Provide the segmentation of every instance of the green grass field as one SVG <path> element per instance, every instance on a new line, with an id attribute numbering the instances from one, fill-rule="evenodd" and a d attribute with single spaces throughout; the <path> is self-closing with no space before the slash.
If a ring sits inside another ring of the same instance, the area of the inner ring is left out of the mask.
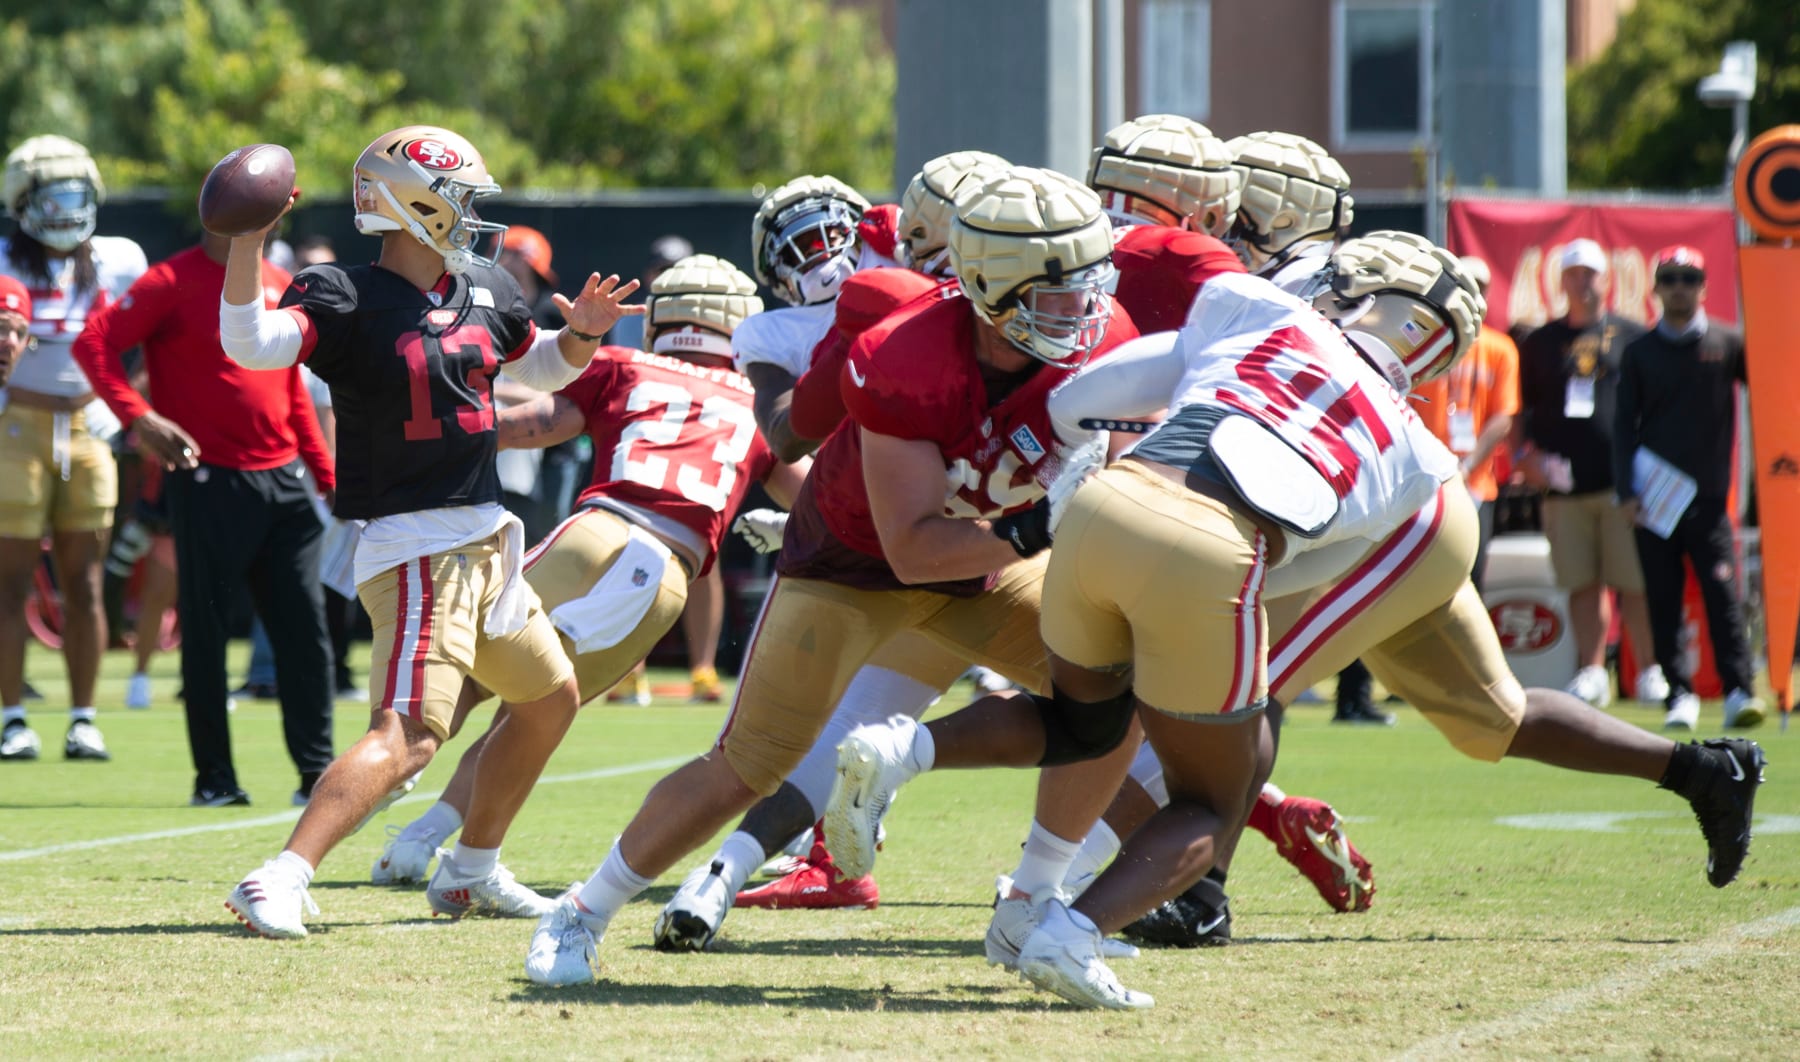
<path id="1" fill-rule="evenodd" d="M 1366 914 L 1336 915 L 1259 837 L 1248 838 L 1231 876 L 1236 944 L 1226 949 L 1151 952 L 1115 966 L 1126 984 L 1154 993 L 1156 1008 L 1132 1015 L 1079 1011 L 983 964 L 982 948 L 994 873 L 1011 869 L 1028 820 L 1033 778 L 1024 772 L 934 773 L 909 787 L 893 814 L 878 876 L 884 902 L 875 912 L 734 912 L 711 953 L 673 957 L 650 949 L 650 923 L 680 877 L 674 872 L 616 919 L 601 949 L 605 980 L 585 989 L 544 991 L 522 977 L 530 922 L 432 921 L 421 894 L 366 885 L 386 824 L 406 822 L 449 777 L 456 746 L 426 773 L 419 792 L 333 853 L 312 889 L 321 912 L 304 942 L 273 942 L 249 936 L 221 906 L 231 884 L 278 849 L 297 813 L 274 705 L 245 704 L 233 718 L 240 780 L 257 801 L 251 809 L 188 809 L 191 778 L 171 656 L 158 659 L 159 702 L 147 712 L 102 709 L 111 764 L 62 762 L 63 713 L 57 661 L 34 649 L 29 672 L 52 699 L 32 714 L 47 747 L 44 761 L 0 766 L 0 1058 L 182 1056 L 250 1059 L 886 1056 L 1326 1058 L 1795 1058 L 1800 1019 L 1789 994 L 1800 976 L 1800 771 L 1772 723 L 1758 734 L 1771 758 L 1751 857 L 1737 884 L 1719 891 L 1704 883 L 1704 846 L 1683 801 L 1639 782 L 1464 760 L 1408 709 L 1392 730 L 1330 728 L 1326 706 L 1292 710 L 1275 779 L 1290 791 L 1331 799 L 1375 868 L 1379 894 Z M 722 709 L 669 702 L 642 709 L 594 705 L 577 724 L 510 836 L 504 858 L 524 882 L 550 892 L 588 874 L 659 775 L 712 740 Z M 126 658 L 111 654 L 101 703 L 122 703 Z M 364 707 L 339 704 L 340 749 L 364 728 Z M 1654 726 L 1661 713 L 1631 705 L 1623 717 Z M 1503 823 L 1530 815 L 1539 829 Z"/>

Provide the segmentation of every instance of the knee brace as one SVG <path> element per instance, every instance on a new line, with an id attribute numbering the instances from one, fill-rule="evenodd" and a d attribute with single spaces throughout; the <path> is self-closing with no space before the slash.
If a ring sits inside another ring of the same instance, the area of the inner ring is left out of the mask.
<path id="1" fill-rule="evenodd" d="M 1115 749 L 1127 733 L 1135 708 L 1135 696 L 1129 688 L 1115 697 L 1098 702 L 1076 701 L 1054 685 L 1052 697 L 1030 695 L 1039 712 L 1045 728 L 1045 753 L 1038 766 L 1055 766 L 1097 758 Z"/>

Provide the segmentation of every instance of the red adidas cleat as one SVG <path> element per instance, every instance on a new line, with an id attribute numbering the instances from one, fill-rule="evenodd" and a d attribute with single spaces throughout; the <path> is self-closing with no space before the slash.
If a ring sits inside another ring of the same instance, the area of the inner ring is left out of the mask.
<path id="1" fill-rule="evenodd" d="M 816 840 L 811 851 L 799 868 L 784 876 L 760 886 L 737 892 L 733 906 L 772 909 L 815 909 L 876 908 L 879 902 L 879 889 L 872 875 L 844 880 L 823 844 Z"/>
<path id="2" fill-rule="evenodd" d="M 1275 842 L 1278 852 L 1308 878 L 1331 907 L 1340 912 L 1367 910 L 1375 893 L 1371 864 L 1351 844 L 1333 807 L 1320 800 L 1286 795 L 1274 806 L 1259 798 L 1253 810 L 1250 824 Z"/>

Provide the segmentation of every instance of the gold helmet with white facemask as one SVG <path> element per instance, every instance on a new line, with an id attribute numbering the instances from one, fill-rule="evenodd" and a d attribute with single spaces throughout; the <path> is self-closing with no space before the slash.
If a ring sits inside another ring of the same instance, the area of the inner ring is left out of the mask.
<path id="1" fill-rule="evenodd" d="M 1111 260 L 1113 234 L 1097 194 L 1086 186 L 1055 171 L 1012 166 L 959 197 L 949 240 L 952 269 L 980 317 L 995 326 L 1018 349 L 1055 367 L 1069 370 L 1085 363 L 1104 335 L 1113 304 L 1108 294 L 1117 276 Z"/>
<path id="2" fill-rule="evenodd" d="M 1353 201 L 1348 192 L 1351 182 L 1348 173 L 1323 147 L 1304 137 L 1284 132 L 1258 132 L 1234 138 L 1227 145 L 1242 180 L 1241 202 L 1235 223 L 1225 239 L 1253 271 L 1263 271 L 1272 263 L 1285 259 L 1302 241 L 1334 241 L 1347 231 L 1353 219 Z"/>
<path id="3" fill-rule="evenodd" d="M 481 154 L 461 135 L 439 127 L 416 125 L 393 130 L 375 139 L 359 156 L 352 171 L 356 229 L 365 235 L 402 230 L 444 257 L 446 271 L 459 274 L 476 265 L 496 266 L 507 226 L 480 220 L 475 201 L 500 194 L 501 187 L 491 179 Z"/>

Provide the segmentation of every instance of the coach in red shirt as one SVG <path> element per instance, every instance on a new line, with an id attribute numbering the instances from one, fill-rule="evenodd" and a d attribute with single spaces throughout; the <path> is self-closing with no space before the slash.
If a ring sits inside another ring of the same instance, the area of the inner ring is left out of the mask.
<path id="1" fill-rule="evenodd" d="M 246 584 L 276 651 L 276 668 L 287 748 L 301 777 L 294 801 L 301 804 L 333 756 L 331 662 L 318 569 L 322 527 L 304 483 L 309 472 L 327 498 L 335 487 L 333 466 L 299 369 L 257 373 L 228 359 L 220 346 L 218 310 L 229 240 L 206 235 L 199 244 L 152 266 L 117 303 L 90 319 L 72 350 L 96 392 L 135 435 L 141 452 L 170 471 L 165 483 L 176 544 L 186 715 L 196 779 L 191 803 L 199 807 L 249 804 L 236 778 L 230 746 L 225 655 L 231 604 L 239 586 Z M 120 355 L 141 343 L 154 407 L 124 377 Z M 290 279 L 285 272 L 265 264 L 267 305 L 274 306 Z"/>

